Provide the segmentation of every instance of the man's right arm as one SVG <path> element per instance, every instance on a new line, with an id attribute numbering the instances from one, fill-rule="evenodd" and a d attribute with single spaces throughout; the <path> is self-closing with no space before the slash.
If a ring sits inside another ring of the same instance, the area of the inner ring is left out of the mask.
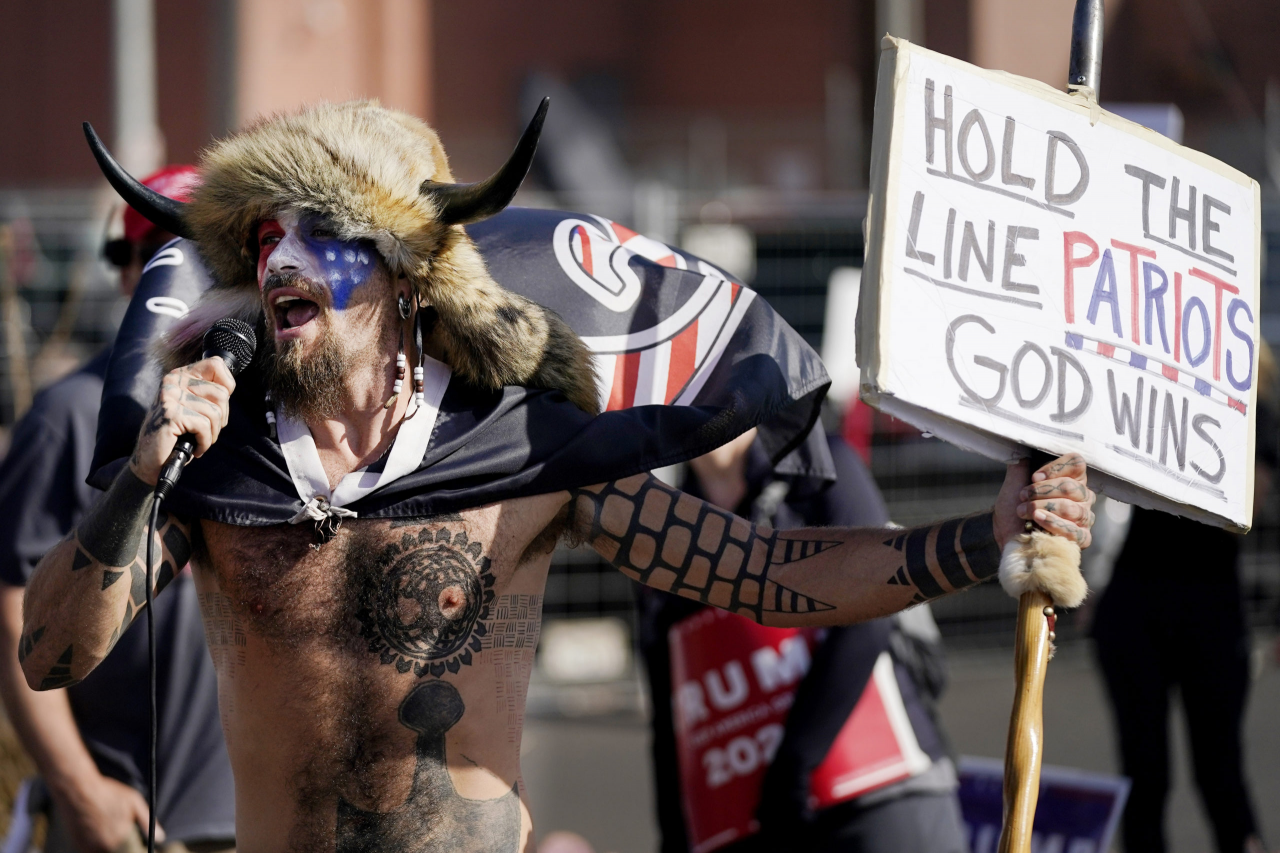
<path id="1" fill-rule="evenodd" d="M 189 433 L 196 437 L 195 456 L 200 457 L 216 440 L 229 415 L 229 396 L 236 383 L 220 358 L 212 358 L 166 373 L 156 400 L 144 421 L 134 454 L 108 490 L 85 515 L 74 531 L 41 559 L 28 583 L 18 655 L 28 683 L 34 690 L 64 687 L 79 681 L 103 659 L 146 604 L 146 533 L 160 471 L 180 436 Z M 191 532 L 189 524 L 162 511 L 156 522 L 153 574 L 154 590 L 158 593 L 188 561 L 191 553 Z"/>
<path id="2" fill-rule="evenodd" d="M 38 690 L 66 687 L 79 681 L 100 663 L 144 607 L 146 598 L 146 535 L 154 488 L 141 480 L 130 467 L 125 467 L 107 492 L 91 507 L 78 527 L 39 562 L 28 585 L 25 599 L 23 631 L 18 643 L 18 657 L 29 686 Z M 161 512 L 157 521 L 152 588 L 157 595 L 189 561 L 191 550 L 189 524 Z"/>

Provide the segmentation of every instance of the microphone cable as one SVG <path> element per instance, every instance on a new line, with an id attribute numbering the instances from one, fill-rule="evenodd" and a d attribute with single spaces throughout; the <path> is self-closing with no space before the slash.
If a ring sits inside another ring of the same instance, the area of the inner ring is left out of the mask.
<path id="1" fill-rule="evenodd" d="M 153 497 L 147 536 L 145 605 L 147 612 L 149 707 L 148 776 L 148 798 L 149 820 L 147 843 L 148 853 L 155 853 L 155 837 L 157 818 L 157 756 L 158 734 L 157 689 L 157 666 L 154 606 L 154 550 L 159 510 L 163 497 L 158 491 Z"/>
<path id="2" fill-rule="evenodd" d="M 147 616 L 149 704 L 148 773 L 148 814 L 147 853 L 155 853 L 155 838 L 157 819 L 157 763 L 158 741 L 157 666 L 154 605 L 154 552 L 160 506 L 173 488 L 194 451 L 196 438 L 190 433 L 180 437 L 160 474 L 153 496 L 146 541 L 145 604 Z M 221 357 L 232 374 L 239 375 L 253 360 L 257 342 L 254 329 L 244 322 L 231 317 L 215 322 L 205 335 L 203 358 Z M 174 566 L 174 576 L 182 567 Z"/>

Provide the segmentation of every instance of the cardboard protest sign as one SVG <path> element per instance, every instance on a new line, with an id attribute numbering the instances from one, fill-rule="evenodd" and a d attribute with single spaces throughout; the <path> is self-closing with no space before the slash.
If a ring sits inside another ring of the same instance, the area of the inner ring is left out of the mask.
<path id="1" fill-rule="evenodd" d="M 1079 450 L 1091 465 L 1090 484 L 1119 499 L 1243 530 L 1251 525 L 1259 314 L 1260 208 L 1258 183 L 1225 165 L 1098 108 L 1096 104 L 1031 80 L 984 70 L 893 38 L 886 38 L 879 71 L 866 263 L 860 300 L 859 360 L 862 396 L 872 405 L 959 445 L 1005 460 L 1027 445 L 1055 454 Z"/>

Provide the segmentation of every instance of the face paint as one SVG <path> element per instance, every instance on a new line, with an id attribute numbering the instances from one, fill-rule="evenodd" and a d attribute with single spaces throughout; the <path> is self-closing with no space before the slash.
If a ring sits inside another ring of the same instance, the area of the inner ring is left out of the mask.
<path id="1" fill-rule="evenodd" d="M 335 229 L 319 217 L 311 215 L 300 217 L 288 211 L 278 219 L 261 223 L 258 233 L 259 247 L 258 275 L 260 289 L 267 276 L 276 273 L 292 272 L 328 287 L 332 293 L 333 307 L 344 311 L 354 290 L 369 280 L 376 268 L 376 250 L 370 240 L 343 240 L 336 238 Z"/>

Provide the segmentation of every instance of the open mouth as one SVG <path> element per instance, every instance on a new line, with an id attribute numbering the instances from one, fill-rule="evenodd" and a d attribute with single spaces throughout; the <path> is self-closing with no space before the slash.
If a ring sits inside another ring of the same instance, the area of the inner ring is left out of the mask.
<path id="1" fill-rule="evenodd" d="M 278 294 L 272 301 L 273 313 L 275 319 L 277 331 L 301 328 L 314 319 L 320 313 L 320 307 L 317 303 L 302 296 L 290 293 Z"/>

